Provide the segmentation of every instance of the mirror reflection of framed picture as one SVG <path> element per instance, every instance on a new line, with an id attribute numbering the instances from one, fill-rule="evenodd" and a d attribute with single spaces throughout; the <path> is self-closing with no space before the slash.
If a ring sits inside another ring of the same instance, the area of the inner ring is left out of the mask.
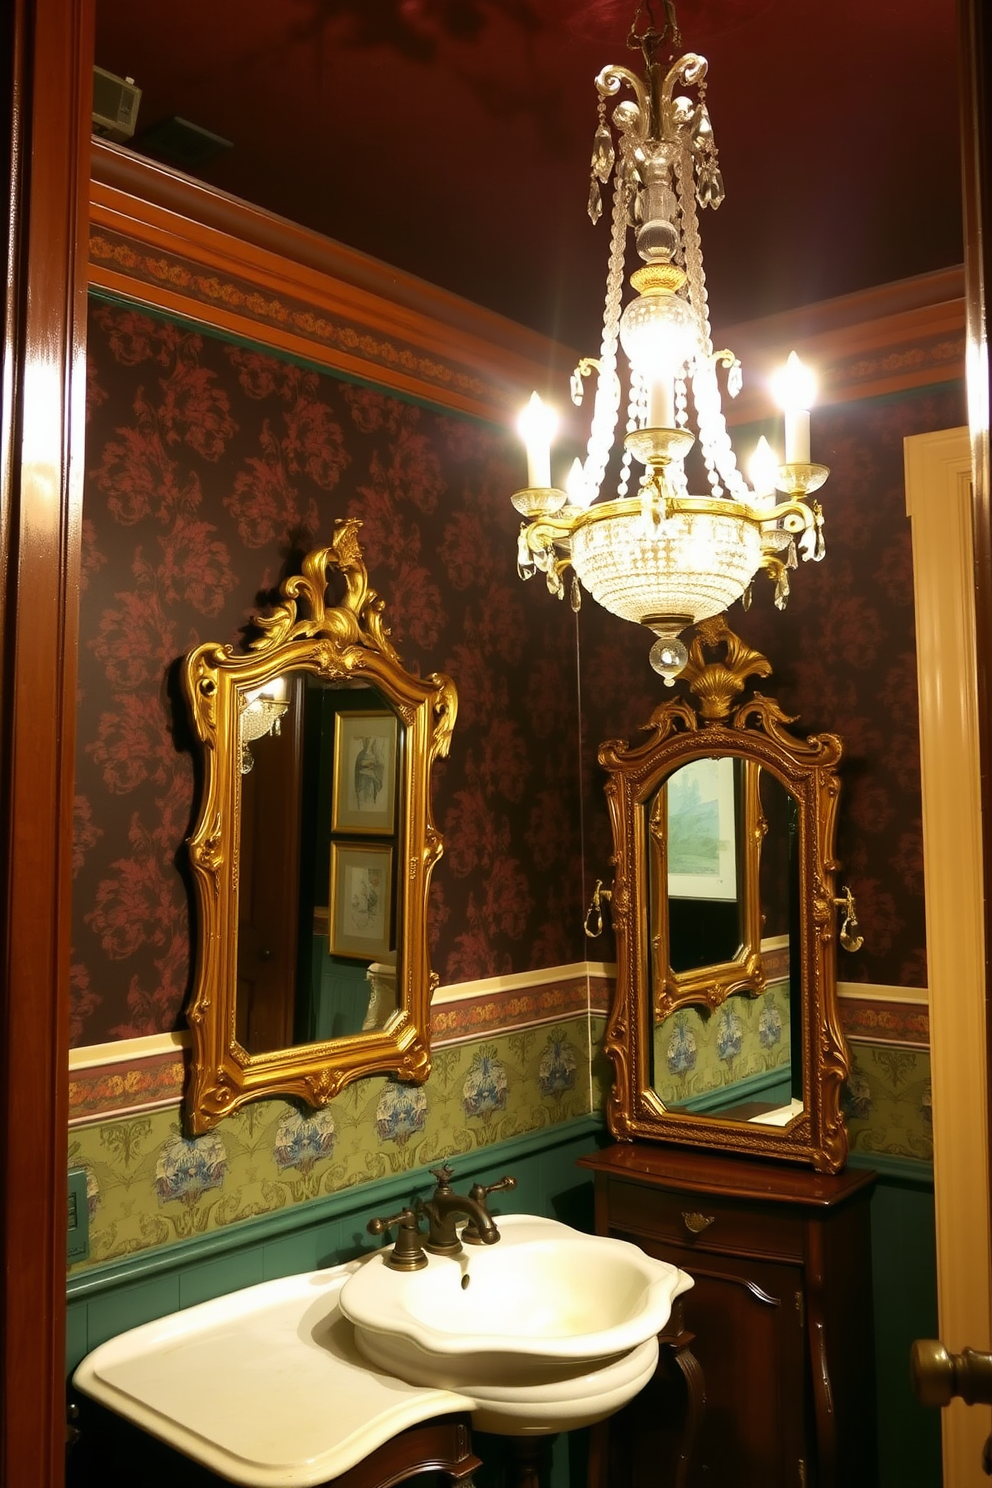
<path id="1" fill-rule="evenodd" d="M 334 955 L 373 961 L 387 956 L 391 949 L 391 902 L 393 850 L 391 846 L 370 846 L 331 842 L 330 881 L 329 952 Z"/>
<path id="2" fill-rule="evenodd" d="M 397 717 L 389 711 L 354 712 L 341 710 L 335 716 L 334 773 L 332 797 L 332 831 L 389 835 L 395 830 L 396 776 L 398 737 Z"/>
<path id="3" fill-rule="evenodd" d="M 670 897 L 733 901 L 737 896 L 737 859 L 734 758 L 730 757 L 697 759 L 678 768 L 666 781 L 667 804 L 668 892 Z"/>

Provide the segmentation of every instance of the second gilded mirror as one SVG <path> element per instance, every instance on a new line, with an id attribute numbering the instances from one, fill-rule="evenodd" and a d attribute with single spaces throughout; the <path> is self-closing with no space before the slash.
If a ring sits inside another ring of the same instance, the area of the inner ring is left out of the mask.
<path id="1" fill-rule="evenodd" d="M 601 749 L 614 837 L 616 875 L 611 900 L 617 943 L 617 991 L 604 1045 L 616 1072 L 608 1113 L 613 1135 L 671 1141 L 807 1162 L 825 1172 L 842 1167 L 848 1147 L 839 1096 L 848 1065 L 836 997 L 836 926 L 833 848 L 841 745 L 834 734 L 798 739 L 775 701 L 756 692 L 749 701 L 740 701 L 748 676 L 770 672 L 769 662 L 734 636 L 721 617 L 701 625 L 684 674 L 692 699 L 674 699 L 654 711 L 643 744 L 606 743 Z M 707 662 L 704 652 L 721 647 L 726 659 Z"/>
<path id="2" fill-rule="evenodd" d="M 191 1131 L 202 1132 L 247 1100 L 282 1092 L 321 1106 L 353 1078 L 378 1072 L 421 1081 L 429 1073 L 429 1007 L 431 987 L 426 922 L 429 880 L 442 846 L 431 815 L 430 780 L 433 761 L 447 752 L 457 706 L 452 680 L 438 673 L 422 679 L 405 670 L 388 637 L 383 603 L 370 587 L 357 538 L 360 521 L 338 522 L 331 545 L 307 554 L 300 574 L 284 581 L 276 608 L 255 618 L 259 634 L 244 655 L 217 644 L 200 645 L 184 660 L 183 685 L 202 756 L 201 808 L 188 846 L 199 909 L 194 991 L 188 1015 L 193 1035 L 193 1066 L 186 1112 Z M 327 588 L 335 580 L 344 592 L 335 605 Z"/>

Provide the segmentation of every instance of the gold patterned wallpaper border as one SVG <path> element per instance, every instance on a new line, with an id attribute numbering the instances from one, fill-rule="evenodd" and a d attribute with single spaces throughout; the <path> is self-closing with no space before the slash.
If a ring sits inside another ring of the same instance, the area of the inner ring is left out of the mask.
<path id="1" fill-rule="evenodd" d="M 929 1014 L 926 1005 L 907 1002 L 873 1001 L 869 998 L 856 1000 L 841 999 L 841 1022 L 847 1038 L 864 1042 L 881 1042 L 911 1046 L 929 1047 Z"/>
<path id="2" fill-rule="evenodd" d="M 141 285 L 178 294 L 194 304 L 244 318 L 255 327 L 271 327 L 336 355 L 342 370 L 402 374 L 424 384 L 478 404 L 503 403 L 499 389 L 453 362 L 431 355 L 399 337 L 371 333 L 359 320 L 319 313 L 304 300 L 262 289 L 250 280 L 209 270 L 178 252 L 153 248 L 106 229 L 91 231 L 89 242 L 91 278 L 94 287 L 135 290 Z M 115 277 L 111 281 L 99 271 L 110 271 Z"/>

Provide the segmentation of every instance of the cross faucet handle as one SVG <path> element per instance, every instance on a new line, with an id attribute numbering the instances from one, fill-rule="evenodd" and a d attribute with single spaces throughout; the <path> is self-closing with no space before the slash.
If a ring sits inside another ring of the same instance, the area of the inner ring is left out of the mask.
<path id="1" fill-rule="evenodd" d="M 367 1229 L 370 1234 L 380 1235 L 397 1226 L 397 1237 L 392 1250 L 384 1264 L 391 1269 L 405 1271 L 423 1269 L 428 1263 L 428 1258 L 423 1248 L 417 1213 L 407 1206 L 398 1214 L 390 1218 L 374 1218 L 368 1222 Z"/>
<path id="2" fill-rule="evenodd" d="M 439 1187 L 445 1187 L 449 1186 L 454 1176 L 454 1171 L 448 1164 L 443 1164 L 438 1167 L 429 1169 L 430 1173 L 436 1178 Z"/>
<path id="3" fill-rule="evenodd" d="M 501 1190 L 510 1190 L 516 1187 L 517 1180 L 513 1177 L 508 1175 L 492 1185 L 473 1184 L 469 1192 L 470 1198 L 474 1200 L 488 1213 L 485 1202 L 488 1195 Z M 468 1224 L 463 1228 L 461 1237 L 463 1241 L 472 1244 L 478 1244 L 485 1243 L 474 1220 L 470 1219 Z"/>
<path id="4" fill-rule="evenodd" d="M 474 1183 L 470 1190 L 470 1196 L 478 1201 L 482 1201 L 491 1193 L 503 1190 L 513 1190 L 516 1186 L 517 1180 L 513 1177 L 507 1175 L 497 1182 L 487 1186 Z"/>

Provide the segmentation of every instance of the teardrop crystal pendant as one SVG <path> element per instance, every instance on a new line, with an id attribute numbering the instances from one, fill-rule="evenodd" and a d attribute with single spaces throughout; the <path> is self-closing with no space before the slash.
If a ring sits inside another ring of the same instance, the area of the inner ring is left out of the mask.
<path id="1" fill-rule="evenodd" d="M 596 131 L 592 156 L 592 170 L 600 182 L 605 183 L 609 180 L 615 161 L 615 154 L 611 132 L 605 122 L 600 124 Z"/>
<path id="2" fill-rule="evenodd" d="M 813 560 L 817 562 L 821 561 L 825 556 L 826 548 L 823 533 L 823 520 L 818 508 L 814 516 L 815 527 L 815 540 L 813 552 Z"/>
<path id="3" fill-rule="evenodd" d="M 577 576 L 573 574 L 571 583 L 570 594 L 570 603 L 573 613 L 577 614 L 581 611 L 582 599 L 581 586 Z"/>
<path id="4" fill-rule="evenodd" d="M 591 179 L 587 210 L 593 224 L 597 223 L 602 213 L 602 201 L 599 182 L 594 172 Z"/>
<path id="5" fill-rule="evenodd" d="M 691 145 L 696 152 L 702 147 L 711 145 L 713 138 L 712 122 L 705 104 L 699 104 L 694 117 L 690 134 Z"/>
<path id="6" fill-rule="evenodd" d="M 775 587 L 774 601 L 775 605 L 780 611 L 786 608 L 790 592 L 789 580 L 786 569 L 782 567 L 778 574 Z"/>
<path id="7" fill-rule="evenodd" d="M 722 203 L 725 193 L 722 175 L 718 168 L 709 163 L 700 167 L 697 176 L 697 199 L 702 207 L 710 206 L 715 209 Z"/>

